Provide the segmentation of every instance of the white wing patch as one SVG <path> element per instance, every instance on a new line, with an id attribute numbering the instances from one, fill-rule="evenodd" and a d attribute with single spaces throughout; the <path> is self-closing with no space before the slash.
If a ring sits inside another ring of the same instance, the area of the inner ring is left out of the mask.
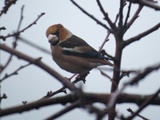
<path id="1" fill-rule="evenodd" d="M 85 53 L 78 48 L 80 47 L 69 48 L 63 47 L 62 50 L 73 52 L 83 53 Z"/>

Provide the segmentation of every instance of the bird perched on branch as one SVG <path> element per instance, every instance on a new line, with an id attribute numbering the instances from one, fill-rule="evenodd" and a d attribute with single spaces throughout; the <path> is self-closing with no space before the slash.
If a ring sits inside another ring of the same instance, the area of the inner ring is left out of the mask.
<path id="1" fill-rule="evenodd" d="M 47 37 L 51 47 L 52 55 L 53 60 L 58 64 L 58 66 L 67 71 L 72 73 L 76 73 L 83 74 L 88 72 L 92 69 L 98 67 L 96 66 L 104 65 L 108 65 L 113 67 L 113 65 L 110 61 L 109 63 L 109 58 L 105 57 L 93 48 L 87 43 L 84 40 L 73 34 L 61 24 L 56 24 L 49 27 L 46 32 L 46 37 Z"/>

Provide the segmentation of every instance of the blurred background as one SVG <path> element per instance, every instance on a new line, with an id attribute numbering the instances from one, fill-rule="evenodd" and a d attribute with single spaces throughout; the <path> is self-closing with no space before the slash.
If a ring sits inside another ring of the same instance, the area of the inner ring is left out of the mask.
<path id="1" fill-rule="evenodd" d="M 83 13 L 68 0 L 49 0 L 45 1 L 35 0 L 19 0 L 11 7 L 7 13 L 0 18 L 0 27 L 5 26 L 6 30 L 1 31 L 0 35 L 7 35 L 8 33 L 12 33 L 16 31 L 20 19 L 21 7 L 24 5 L 23 21 L 20 29 L 22 29 L 31 23 L 43 12 L 46 14 L 40 18 L 37 23 L 20 35 L 25 39 L 42 47 L 50 51 L 50 46 L 45 35 L 46 29 L 53 24 L 61 23 L 73 33 L 82 38 L 93 47 L 98 50 L 107 35 L 107 31 Z M 7 79 L 1 83 L 1 94 L 5 93 L 9 97 L 1 102 L 1 108 L 5 108 L 17 105 L 22 104 L 22 101 L 26 101 L 30 102 L 41 98 L 49 91 L 55 91 L 62 87 L 61 83 L 42 70 L 33 65 L 30 65 L 18 73 L 18 74 Z M 122 69 L 127 70 L 131 69 L 138 70 L 142 70 L 146 67 L 160 62 L 160 29 L 151 34 L 141 39 L 141 40 L 130 45 L 124 49 L 122 59 Z M 130 38 L 150 28 L 159 22 L 160 18 L 159 12 L 150 8 L 144 7 L 139 16 L 135 22 L 124 36 L 125 39 Z M 83 90 L 87 92 L 106 93 L 110 93 L 111 82 L 103 76 L 102 76 L 98 70 L 93 69 L 87 77 L 87 81 L 83 86 Z M 1 120 L 15 120 L 19 119 L 24 120 L 42 120 L 65 107 L 62 105 L 54 105 L 48 107 L 42 108 L 21 113 L 22 114 L 16 114 L 1 118 Z M 160 86 L 159 77 L 160 79 L 160 71 L 156 71 L 141 81 L 138 85 L 127 87 L 124 92 L 138 94 L 153 94 Z M 72 74 L 60 69 L 52 60 L 51 55 L 42 52 L 18 40 L 18 45 L 16 49 L 34 58 L 42 57 L 42 61 L 57 71 L 62 75 L 66 77 L 72 76 Z M 107 24 L 105 20 L 103 20 L 103 16 L 95 0 L 77 0 L 77 3 L 87 11 L 106 24 Z M 84 119 L 91 120 L 95 119 L 95 115 L 89 113 L 82 109 L 76 109 L 58 118 L 58 120 L 79 120 Z M 101 0 L 103 6 L 108 13 L 110 18 L 114 21 L 119 9 L 119 0 Z M 140 113 L 142 115 L 151 120 L 157 120 L 159 117 L 160 106 L 152 106 L 150 105 Z M 13 60 L 1 75 L 1 79 L 6 73 L 10 73 L 22 65 L 28 64 L 26 62 L 15 57 L 13 57 Z M 125 116 L 131 115 L 126 109 L 130 108 L 135 111 L 138 107 L 134 104 L 121 104 L 117 106 L 117 112 Z M 115 38 L 111 35 L 104 48 L 108 53 L 114 56 L 115 50 Z M 0 62 L 3 66 L 10 55 L 4 51 L 0 51 Z M 13 37 L 4 42 L 1 40 L 0 42 L 12 47 Z M 131 17 L 139 5 L 132 5 L 131 13 Z M 126 77 L 120 82 L 120 88 L 126 80 L 131 79 Z M 0 0 L 0 8 L 4 7 L 4 1 Z M 125 8 L 124 16 L 126 15 L 128 8 L 128 3 Z M 108 71 L 104 71 L 111 76 L 112 72 Z M 105 106 L 99 105 L 100 109 Z M 61 92 L 59 96 L 64 95 Z M 137 120 L 141 118 L 136 118 Z"/>

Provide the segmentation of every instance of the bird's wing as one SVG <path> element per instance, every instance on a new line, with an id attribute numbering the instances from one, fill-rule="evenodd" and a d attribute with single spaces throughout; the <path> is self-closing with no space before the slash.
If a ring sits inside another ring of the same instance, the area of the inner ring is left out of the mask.
<path id="1" fill-rule="evenodd" d="M 104 59 L 109 60 L 109 58 L 105 57 L 102 55 L 100 53 L 90 46 L 90 45 L 80 38 L 74 35 L 72 37 L 65 41 L 59 44 L 60 47 L 61 45 L 63 53 L 67 55 L 71 55 L 80 57 L 89 58 L 93 58 Z"/>

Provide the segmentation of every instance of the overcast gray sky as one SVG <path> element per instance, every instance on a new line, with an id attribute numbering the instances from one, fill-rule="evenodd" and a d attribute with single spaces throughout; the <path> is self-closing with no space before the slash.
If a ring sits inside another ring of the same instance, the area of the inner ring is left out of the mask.
<path id="1" fill-rule="evenodd" d="M 45 34 L 46 29 L 52 24 L 61 23 L 73 33 L 87 41 L 93 47 L 98 50 L 101 44 L 105 38 L 107 31 L 85 15 L 68 0 L 49 0 L 45 1 L 35 0 L 19 0 L 16 4 L 11 7 L 8 12 L 7 15 L 3 15 L 0 21 L 0 26 L 4 26 L 8 29 L 6 31 L 2 31 L 1 34 L 4 35 L 11 33 L 16 30 L 20 17 L 20 10 L 23 4 L 25 5 L 24 12 L 24 17 L 23 22 L 21 28 L 23 28 L 35 20 L 40 13 L 45 12 L 46 14 L 33 26 L 22 34 L 22 36 L 30 41 L 50 50 L 50 47 Z M 8 97 L 6 100 L 3 100 L 1 106 L 3 108 L 19 104 L 23 101 L 33 101 L 38 99 L 45 95 L 48 91 L 53 90 L 53 91 L 58 89 L 62 86 L 59 82 L 46 73 L 36 67 L 32 65 L 19 72 L 19 75 L 10 78 L 5 81 L 1 84 L 2 88 L 2 93 L 6 93 Z M 157 31 L 146 37 L 145 37 L 140 41 L 136 42 L 124 49 L 122 60 L 122 69 L 142 69 L 150 65 L 160 62 L 160 30 Z M 159 22 L 160 18 L 160 13 L 149 8 L 144 8 L 140 14 L 140 16 L 134 24 L 126 34 L 125 39 L 132 37 L 149 28 Z M 101 76 L 98 70 L 92 70 L 90 74 L 87 77 L 87 82 L 83 87 L 85 91 L 89 92 L 104 93 L 109 93 L 111 84 L 109 80 L 107 82 L 105 77 Z M 131 93 L 150 94 L 155 92 L 160 86 L 159 77 L 160 79 L 160 70 L 152 74 L 141 82 L 136 86 L 127 88 L 124 92 Z M 15 120 L 19 119 L 24 120 L 39 120 L 43 119 L 64 107 L 61 105 L 57 105 L 37 110 L 33 110 L 29 112 L 25 112 L 21 114 L 17 114 L 2 118 L 1 120 Z M 62 70 L 53 62 L 51 56 L 43 53 L 19 41 L 18 45 L 17 50 L 36 58 L 43 57 L 42 60 L 61 74 L 69 78 L 72 74 Z M 93 120 L 95 116 L 86 112 L 81 109 L 76 109 L 64 115 L 57 119 L 62 120 L 83 120 L 81 119 Z M 103 16 L 98 7 L 96 1 L 92 0 L 82 0 L 77 2 L 85 9 L 99 19 L 105 23 Z M 119 0 L 101 0 L 105 9 L 108 13 L 113 21 L 119 9 Z M 141 112 L 142 115 L 152 120 L 155 120 L 160 117 L 159 115 L 160 107 L 150 106 Z M 20 66 L 26 64 L 23 60 L 19 60 L 14 56 L 14 60 L 6 70 L 5 72 L 9 73 L 12 72 Z M 121 114 L 126 115 L 130 114 L 125 110 L 130 107 L 135 111 L 138 107 L 133 104 L 125 104 L 117 106 L 117 111 Z M 105 46 L 105 49 L 109 54 L 114 55 L 115 49 L 115 45 L 114 38 L 112 35 L 108 38 L 110 39 Z M 3 64 L 7 60 L 8 54 L 1 52 L 1 63 Z M 135 11 L 138 5 L 133 5 L 133 8 L 131 12 L 131 16 Z M 4 43 L 11 45 L 13 39 L 9 39 Z M 2 0 L 0 2 L 0 6 L 2 9 L 3 4 Z M 126 78 L 121 82 L 121 86 L 124 81 L 129 80 Z M 128 10 L 127 6 L 125 9 Z"/>

